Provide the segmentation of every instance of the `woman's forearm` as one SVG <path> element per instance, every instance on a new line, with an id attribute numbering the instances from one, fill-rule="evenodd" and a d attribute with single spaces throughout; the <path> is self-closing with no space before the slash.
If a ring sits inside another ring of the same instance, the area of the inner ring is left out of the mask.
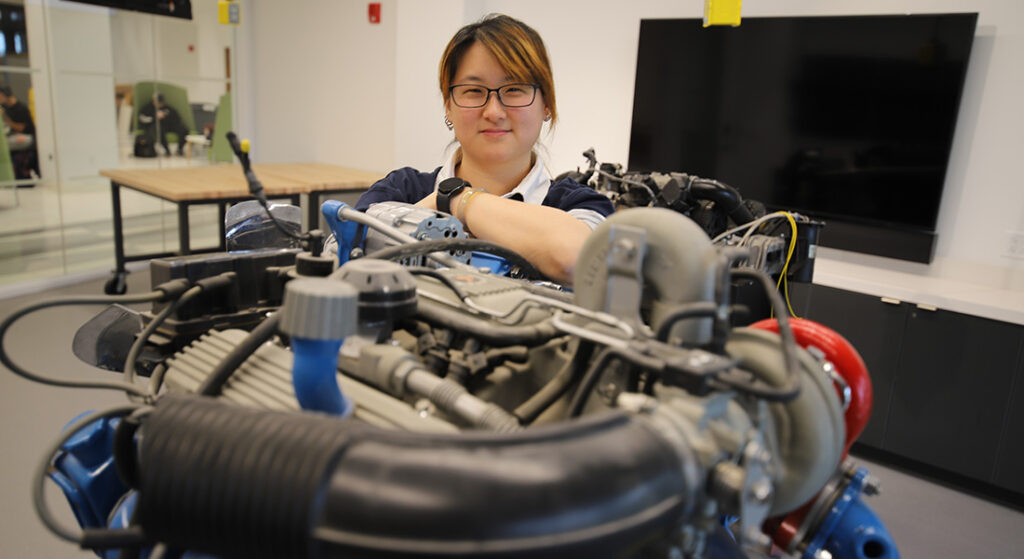
<path id="1" fill-rule="evenodd" d="M 579 251 L 590 232 L 590 227 L 562 210 L 545 206 L 529 204 L 505 198 L 484 194 L 473 197 L 464 209 L 464 215 L 457 215 L 476 237 L 494 242 L 518 252 L 549 277 L 563 283 L 571 283 Z M 467 194 L 461 193 L 460 198 Z"/>
<path id="2" fill-rule="evenodd" d="M 591 231 L 589 226 L 563 211 L 555 208 L 527 203 L 482 193 L 474 196 L 466 207 L 462 208 L 462 199 L 469 191 L 463 191 L 451 200 L 451 205 L 457 216 L 475 237 L 493 242 L 517 252 L 533 264 L 543 273 L 552 279 L 568 284 L 572 282 L 576 260 L 583 243 Z M 416 205 L 436 210 L 436 193 L 432 193 L 419 201 Z"/>

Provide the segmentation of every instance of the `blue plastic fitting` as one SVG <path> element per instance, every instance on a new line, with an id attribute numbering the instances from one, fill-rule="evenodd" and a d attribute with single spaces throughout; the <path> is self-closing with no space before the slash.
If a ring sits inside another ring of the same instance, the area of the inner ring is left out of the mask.
<path id="1" fill-rule="evenodd" d="M 857 469 L 849 483 L 835 502 L 803 554 L 803 559 L 812 559 L 819 549 L 824 549 L 830 552 L 835 559 L 900 559 L 900 554 L 891 536 L 880 519 L 860 498 L 868 476 L 868 470 L 862 467 Z"/>
<path id="2" fill-rule="evenodd" d="M 900 555 L 891 536 L 877 515 L 858 496 L 851 502 L 835 527 L 831 536 L 825 544 L 825 549 L 831 552 L 835 559 L 899 559 Z"/>
<path id="3" fill-rule="evenodd" d="M 347 417 L 351 412 L 351 401 L 343 395 L 337 382 L 337 366 L 338 354 L 343 340 L 320 340 L 301 338 L 291 338 L 294 357 L 293 374 L 293 384 L 298 402 L 304 410 L 318 411 Z"/>
<path id="4" fill-rule="evenodd" d="M 337 255 L 339 267 L 348 262 L 350 253 L 353 248 L 361 247 L 363 238 L 363 226 L 355 222 L 339 219 L 341 209 L 348 206 L 342 202 L 334 200 L 328 200 L 321 205 L 321 212 L 325 218 L 327 225 L 334 235 L 337 242 L 338 251 Z"/>
<path id="5" fill-rule="evenodd" d="M 470 265 L 478 269 L 487 268 L 493 275 L 507 276 L 511 269 L 511 263 L 504 258 L 483 252 L 473 251 L 471 254 Z"/>
<path id="6" fill-rule="evenodd" d="M 79 524 L 84 528 L 105 528 L 108 515 L 127 489 L 117 475 L 112 454 L 113 435 L 120 418 L 104 418 L 89 424 L 77 432 L 63 445 L 53 461 L 54 469 L 48 475 L 60 488 L 68 501 Z M 82 414 L 73 419 L 71 423 L 87 415 Z"/>

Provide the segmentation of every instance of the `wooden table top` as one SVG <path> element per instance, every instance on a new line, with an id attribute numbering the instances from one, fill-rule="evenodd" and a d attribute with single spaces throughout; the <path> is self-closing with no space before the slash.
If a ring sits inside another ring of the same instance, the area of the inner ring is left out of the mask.
<path id="1" fill-rule="evenodd" d="M 100 174 L 124 186 L 174 202 L 242 198 L 250 195 L 240 164 L 219 164 L 209 166 L 165 169 L 119 169 L 101 170 Z M 384 174 L 319 163 L 270 163 L 253 165 L 253 171 L 263 184 L 265 193 L 270 197 L 330 190 L 364 190 L 381 178 Z"/>

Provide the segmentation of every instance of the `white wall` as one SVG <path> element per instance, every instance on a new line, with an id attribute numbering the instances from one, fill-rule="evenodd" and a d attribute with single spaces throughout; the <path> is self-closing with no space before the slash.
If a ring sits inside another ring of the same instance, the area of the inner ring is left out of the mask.
<path id="1" fill-rule="evenodd" d="M 436 0 L 429 2 L 398 2 L 396 16 L 398 20 L 396 58 L 394 141 L 395 145 L 393 162 L 382 170 L 400 166 L 410 166 L 421 169 L 432 169 L 441 161 L 445 148 L 453 137 L 443 124 L 444 112 L 438 82 L 438 65 L 441 53 L 452 36 L 464 22 L 464 0 Z"/>
<path id="2" fill-rule="evenodd" d="M 376 33 L 365 22 L 366 2 L 325 2 L 308 0 L 283 7 L 271 2 L 251 6 L 259 23 L 250 39 L 260 55 L 253 86 L 242 94 L 252 99 L 258 139 L 267 160 L 322 160 L 381 170 L 407 165 L 425 168 L 435 165 L 450 136 L 442 129 L 440 99 L 434 77 L 443 45 L 456 28 L 490 12 L 503 12 L 528 22 L 545 38 L 555 73 L 560 119 L 554 133 L 542 138 L 549 147 L 550 168 L 556 173 L 584 164 L 581 151 L 594 146 L 601 161 L 627 162 L 639 22 L 641 18 L 701 17 L 703 0 L 641 0 L 598 3 L 588 0 L 450 0 L 426 3 L 415 0 L 384 2 L 384 25 L 392 24 L 397 9 L 399 25 L 396 36 Z M 1017 0 L 762 0 L 743 4 L 743 16 L 874 14 L 973 11 L 981 13 L 938 223 L 938 242 L 934 264 L 922 265 L 837 251 L 828 251 L 835 258 L 927 276 L 962 280 L 989 286 L 1024 290 L 1024 261 L 1004 257 L 1008 231 L 1024 231 L 1024 188 L 1020 188 L 1016 160 L 1024 151 L 1024 20 L 1024 3 Z M 381 87 L 372 98 L 344 95 L 357 104 L 338 106 L 320 92 L 338 83 L 340 74 L 352 83 L 379 81 L 396 84 L 395 94 Z M 272 30 L 292 33 L 290 46 L 282 50 L 265 48 Z M 294 119 L 279 114 L 284 101 L 299 105 Z M 337 34 L 376 38 L 372 45 L 337 38 Z M 327 136 L 332 148 L 312 148 L 311 138 Z M 379 64 L 370 64 L 346 49 L 360 49 Z M 338 15 L 351 13 L 355 19 L 337 21 Z"/>
<path id="3" fill-rule="evenodd" d="M 113 70 L 118 82 L 131 82 L 150 78 L 156 75 L 156 59 L 153 39 L 155 18 L 149 14 L 120 10 L 110 10 L 110 23 Z"/>
<path id="4" fill-rule="evenodd" d="M 193 17 L 192 21 L 121 10 L 110 10 L 111 54 L 117 83 L 132 83 L 136 81 L 157 79 L 178 84 L 187 88 L 190 102 L 216 103 L 225 91 L 226 70 L 224 48 L 234 48 L 233 27 L 219 23 L 217 0 L 193 0 Z"/>
<path id="5" fill-rule="evenodd" d="M 53 96 L 57 148 L 60 171 L 59 178 L 63 181 L 95 177 L 98 169 L 116 168 L 118 164 L 118 147 L 113 90 L 110 21 L 109 10 L 70 2 L 53 2 L 49 4 L 48 24 L 51 41 L 51 72 L 54 77 Z M 78 186 L 65 184 L 65 192 Z"/>
<path id="6" fill-rule="evenodd" d="M 219 23 L 218 10 L 218 2 L 211 0 L 204 0 L 200 2 L 192 2 L 194 27 L 196 31 L 196 40 L 195 49 L 198 54 L 197 65 L 198 76 L 203 79 L 189 90 L 190 102 L 217 103 L 226 90 L 224 82 L 216 81 L 226 79 L 228 68 L 226 67 L 225 48 L 231 48 L 233 55 L 235 50 L 234 27 Z M 236 72 L 236 68 L 231 68 L 232 72 Z"/>
<path id="7" fill-rule="evenodd" d="M 382 1 L 382 23 L 368 23 L 367 1 L 305 0 L 296 2 L 252 2 L 250 7 L 243 5 L 242 20 L 252 27 L 245 35 L 248 43 L 241 93 L 255 110 L 252 128 L 254 160 L 287 162 L 318 161 L 383 171 L 394 166 L 397 0 Z"/>

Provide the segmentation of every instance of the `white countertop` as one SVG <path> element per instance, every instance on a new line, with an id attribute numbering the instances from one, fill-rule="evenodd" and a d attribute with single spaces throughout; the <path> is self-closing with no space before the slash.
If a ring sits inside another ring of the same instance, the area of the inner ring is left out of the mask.
<path id="1" fill-rule="evenodd" d="M 837 260 L 819 255 L 815 261 L 813 283 L 860 293 L 895 299 L 906 302 L 1007 322 L 1024 325 L 1024 290 L 1007 289 L 924 275 Z"/>

